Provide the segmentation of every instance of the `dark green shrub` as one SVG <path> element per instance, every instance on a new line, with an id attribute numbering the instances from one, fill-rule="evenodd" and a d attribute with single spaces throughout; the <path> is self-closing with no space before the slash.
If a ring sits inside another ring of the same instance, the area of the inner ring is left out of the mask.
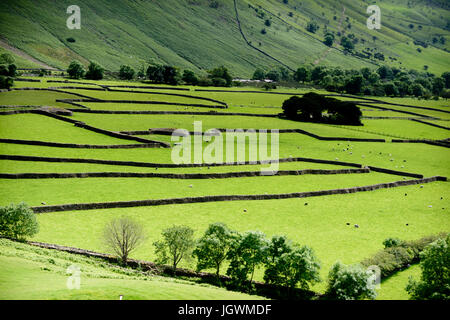
<path id="1" fill-rule="evenodd" d="M 277 88 L 276 84 L 267 82 L 263 84 L 262 87 L 264 90 L 269 91 L 273 89 L 276 89 Z"/>
<path id="2" fill-rule="evenodd" d="M 402 244 L 403 242 L 403 241 L 397 238 L 388 238 L 383 241 L 383 244 L 386 249 L 387 248 L 398 246 Z"/>
<path id="3" fill-rule="evenodd" d="M 98 64 L 92 61 L 88 67 L 88 71 L 86 73 L 85 77 L 86 79 L 95 80 L 99 80 L 103 79 L 103 75 L 104 69 Z"/>
<path id="4" fill-rule="evenodd" d="M 392 83 L 388 83 L 384 85 L 384 88 L 386 96 L 397 96 L 399 95 L 399 91 L 395 84 Z"/>
<path id="5" fill-rule="evenodd" d="M 376 295 L 375 286 L 370 283 L 369 279 L 370 275 L 361 265 L 355 265 L 347 266 L 337 261 L 332 267 L 328 276 L 328 285 L 326 293 L 327 298 L 337 300 L 348 300 L 371 299 L 375 299 Z"/>
<path id="6" fill-rule="evenodd" d="M 312 33 L 314 33 L 320 28 L 318 24 L 314 21 L 312 21 L 307 24 L 306 30 Z"/>
<path id="7" fill-rule="evenodd" d="M 218 87 L 227 87 L 227 83 L 225 79 L 221 78 L 211 78 L 211 79 L 213 86 Z"/>
<path id="8" fill-rule="evenodd" d="M 421 252 L 420 257 L 421 260 L 420 265 L 422 273 L 419 283 L 410 278 L 406 290 L 410 294 L 412 299 L 425 300 L 450 300 L 450 274 L 449 270 L 450 262 L 450 235 L 445 238 L 439 239 L 430 244 Z"/>
<path id="9" fill-rule="evenodd" d="M 182 77 L 182 82 L 183 80 L 186 84 L 193 85 L 197 85 L 199 81 L 197 77 L 193 71 L 188 70 L 184 70 Z"/>
<path id="10" fill-rule="evenodd" d="M 4 53 L 0 55 L 0 64 L 13 64 L 15 61 L 14 57 L 10 54 L 8 53 Z"/>
<path id="11" fill-rule="evenodd" d="M 134 69 L 127 65 L 121 65 L 119 72 L 119 78 L 125 80 L 129 80 L 133 79 L 133 77 L 135 73 Z"/>
<path id="12" fill-rule="evenodd" d="M 350 51 L 354 49 L 354 45 L 352 41 L 348 38 L 344 36 L 341 40 L 341 44 L 346 51 Z"/>
<path id="13" fill-rule="evenodd" d="M 200 78 L 198 84 L 199 86 L 203 86 L 208 87 L 213 86 L 213 83 L 211 79 L 205 77 L 201 77 L 203 78 Z"/>
<path id="14" fill-rule="evenodd" d="M 17 74 L 16 69 L 17 71 L 17 66 L 14 64 L 9 64 L 7 70 L 8 68 L 8 72 L 7 76 L 11 77 L 15 77 Z"/>
<path id="15" fill-rule="evenodd" d="M 301 82 L 305 82 L 310 80 L 311 73 L 310 72 L 307 68 L 303 67 L 299 67 L 296 72 L 295 71 L 293 76 L 295 80 Z"/>
<path id="16" fill-rule="evenodd" d="M 223 86 L 230 87 L 232 84 L 232 77 L 229 72 L 227 68 L 223 66 L 221 66 L 209 71 L 208 72 L 208 76 L 212 81 L 214 86 Z M 218 80 L 221 79 L 223 80 Z"/>
<path id="17" fill-rule="evenodd" d="M 361 75 L 355 75 L 346 82 L 345 87 L 345 91 L 350 94 L 359 94 L 361 91 L 362 90 L 363 78 Z"/>
<path id="18" fill-rule="evenodd" d="M 329 33 L 327 33 L 324 38 L 324 44 L 330 47 L 333 45 L 334 39 L 334 35 Z"/>
<path id="19" fill-rule="evenodd" d="M 211 0 L 209 4 L 209 7 L 212 8 L 216 9 L 219 8 L 220 5 L 218 1 L 216 0 Z"/>
<path id="20" fill-rule="evenodd" d="M 252 80 L 264 80 L 266 75 L 265 74 L 264 70 L 257 68 L 259 69 L 256 69 L 252 77 Z"/>
<path id="21" fill-rule="evenodd" d="M 376 253 L 373 257 L 362 260 L 361 264 L 366 267 L 373 265 L 376 265 L 380 268 L 382 277 L 387 277 L 402 269 L 406 268 L 409 264 L 416 263 L 419 259 L 419 255 L 425 248 L 428 245 L 441 237 L 446 237 L 445 233 L 436 235 L 427 236 L 417 240 L 409 241 L 403 241 L 393 238 L 389 238 L 383 241 L 386 248 Z"/>
<path id="22" fill-rule="evenodd" d="M 67 72 L 70 78 L 77 79 L 81 78 L 84 76 L 85 72 L 83 65 L 80 62 L 76 61 L 72 61 L 69 66 L 67 70 Z"/>
<path id="23" fill-rule="evenodd" d="M 9 89 L 13 86 L 14 82 L 12 78 L 6 76 L 0 75 L 0 89 Z"/>
<path id="24" fill-rule="evenodd" d="M 34 213 L 24 202 L 19 204 L 12 204 L 8 206 L 0 207 L 0 235 L 8 238 L 20 240 L 24 240 L 26 237 L 30 237 L 37 233 L 39 229 L 37 221 Z"/>

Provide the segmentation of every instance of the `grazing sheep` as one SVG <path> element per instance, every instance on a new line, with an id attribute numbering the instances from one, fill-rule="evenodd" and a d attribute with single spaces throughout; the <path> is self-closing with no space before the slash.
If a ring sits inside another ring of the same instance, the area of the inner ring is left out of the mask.
<path id="1" fill-rule="evenodd" d="M 432 208 L 432 205 L 427 206 L 430 208 Z"/>
<path id="2" fill-rule="evenodd" d="M 423 188 L 425 186 L 421 185 L 420 184 L 420 188 Z"/>
<path id="3" fill-rule="evenodd" d="M 247 209 L 244 209 L 243 212 L 247 212 Z"/>
<path id="4" fill-rule="evenodd" d="M 359 228 L 359 225 L 357 224 L 354 225 L 355 228 Z"/>
<path id="5" fill-rule="evenodd" d="M 346 225 L 350 225 L 349 221 L 348 223 L 347 221 Z"/>
<path id="6" fill-rule="evenodd" d="M 46 205 L 46 203 L 45 202 L 41 202 L 42 205 Z"/>
<path id="7" fill-rule="evenodd" d="M 192 183 L 190 186 L 189 184 L 189 188 L 192 188 L 193 187 Z"/>
<path id="8" fill-rule="evenodd" d="M 303 204 L 306 206 L 309 204 L 307 203 Z"/>

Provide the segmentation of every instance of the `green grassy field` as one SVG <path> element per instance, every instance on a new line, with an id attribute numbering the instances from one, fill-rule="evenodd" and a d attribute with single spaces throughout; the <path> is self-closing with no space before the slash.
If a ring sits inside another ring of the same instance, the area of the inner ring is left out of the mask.
<path id="1" fill-rule="evenodd" d="M 257 296 L 252 296 L 206 285 L 196 285 L 192 282 L 149 275 L 130 269 L 124 269 L 107 263 L 99 259 L 82 257 L 74 255 L 12 242 L 5 239 L 0 239 L 0 299 L 19 300 L 119 300 L 119 295 L 123 295 L 123 300 L 205 300 L 226 299 L 232 300 L 261 299 Z M 68 289 L 66 284 L 70 274 L 66 273 L 66 269 L 72 265 L 79 267 L 81 272 L 80 281 L 80 289 Z"/>
<path id="2" fill-rule="evenodd" d="M 136 251 L 134 257 L 150 260 L 155 258 L 152 243 L 160 237 L 161 230 L 175 224 L 182 224 L 190 226 L 196 230 L 196 236 L 200 236 L 209 224 L 220 221 L 239 231 L 254 230 L 261 230 L 269 236 L 283 234 L 297 242 L 311 246 L 315 251 L 322 264 L 322 278 L 326 277 L 329 269 L 337 259 L 347 263 L 356 263 L 382 249 L 382 241 L 388 237 L 396 237 L 404 239 L 415 239 L 426 235 L 448 230 L 450 227 L 448 215 L 449 200 L 439 200 L 448 193 L 447 183 L 433 183 L 421 188 L 415 186 L 355 194 L 318 197 L 303 199 L 225 202 L 116 209 L 66 212 L 43 214 L 38 217 L 41 229 L 35 240 L 79 247 L 100 251 L 105 250 L 100 241 L 103 226 L 111 219 L 125 215 L 135 218 L 144 226 L 149 238 L 145 245 Z M 326 284 L 322 283 L 315 288 L 322 291 Z M 259 271 L 256 279 L 262 279 L 262 275 Z M 353 224 L 359 224 L 361 228 L 355 229 Z M 188 262 L 187 267 L 195 267 Z"/>
<path id="3" fill-rule="evenodd" d="M 42 201 L 49 204 L 126 201 L 137 200 L 194 197 L 206 195 L 229 195 L 262 194 L 266 193 L 270 194 L 300 192 L 345 188 L 390 182 L 397 180 L 390 175 L 378 173 L 369 174 L 335 175 L 310 175 L 298 176 L 235 178 L 231 179 L 204 179 L 198 180 L 194 179 L 122 178 L 59 179 L 5 180 L 0 180 L 0 205 L 6 205 L 12 202 L 16 203 L 24 200 L 24 191 L 29 194 L 25 199 L 30 206 L 38 206 Z"/>
<path id="4" fill-rule="evenodd" d="M 145 244 L 133 253 L 132 257 L 151 261 L 155 259 L 153 241 L 158 240 L 163 229 L 175 224 L 183 224 L 194 228 L 196 237 L 200 236 L 209 224 L 220 221 L 239 231 L 262 230 L 268 237 L 282 233 L 295 241 L 312 247 L 322 263 L 321 278 L 325 280 L 330 267 L 337 259 L 347 264 L 361 261 L 383 248 L 382 241 L 389 236 L 409 240 L 449 230 L 449 182 L 432 182 L 422 188 L 418 185 L 351 194 L 280 200 L 237 201 L 49 213 L 37 215 L 41 230 L 33 240 L 88 249 L 102 252 L 106 250 L 100 239 L 103 228 L 113 218 L 127 215 L 137 220 L 144 228 L 148 238 Z M 449 138 L 447 130 L 404 119 L 363 119 L 364 126 L 356 127 L 297 122 L 275 118 L 222 115 L 163 115 L 99 114 L 75 112 L 69 118 L 85 122 L 91 126 L 113 131 L 141 131 L 153 128 L 182 128 L 194 130 L 193 121 L 202 121 L 203 131 L 213 128 L 300 129 L 325 137 L 343 137 L 342 141 L 323 141 L 300 133 L 280 133 L 278 158 L 301 157 L 349 162 L 430 176 L 450 176 L 450 152 L 448 148 L 418 143 L 391 143 L 394 137 L 438 139 Z M 403 180 L 403 176 L 373 172 L 360 174 L 284 176 L 197 180 L 150 178 L 20 179 L 0 179 L 0 205 L 23 201 L 32 206 L 74 203 L 171 198 L 214 195 L 284 193 L 342 188 Z M 163 299 L 167 297 L 185 299 L 185 283 L 146 281 L 139 279 L 105 279 L 90 277 L 86 280 L 87 288 L 75 293 L 64 290 L 64 273 L 53 275 L 63 281 L 57 284 L 49 283 L 35 292 L 27 281 L 9 275 L 13 269 L 36 286 L 54 276 L 48 271 L 41 270 L 40 266 L 54 270 L 46 263 L 28 259 L 15 254 L 2 254 L 1 284 L 14 284 L 28 289 L 23 292 L 8 290 L 2 298 L 89 299 L 114 299 L 119 291 L 131 299 Z M 110 137 L 77 127 L 70 123 L 35 114 L 0 115 L 0 139 L 22 139 L 84 144 L 140 144 L 134 141 Z M 0 154 L 11 155 L 130 161 L 172 164 L 172 148 L 101 149 L 48 147 L 20 144 L 0 143 Z M 0 160 L 0 173 L 154 172 L 161 173 L 215 173 L 260 170 L 268 165 L 257 165 L 184 168 L 155 168 L 94 164 Z M 221 100 L 231 105 L 228 112 L 277 113 L 286 95 L 248 93 L 202 92 L 191 89 L 185 92 L 164 90 L 168 93 L 182 93 Z M 14 91 L 0 93 L 0 104 L 65 106 L 55 102 L 63 94 L 44 91 Z M 132 94 L 75 89 L 70 91 L 103 98 L 135 100 L 161 99 L 180 102 L 197 100 L 166 95 Z M 175 106 L 110 103 L 86 103 L 91 109 L 180 111 Z M 405 299 L 403 280 L 398 280 L 396 274 L 383 283 L 379 299 Z M 328 169 L 342 169 L 346 166 L 305 162 L 289 162 L 279 164 L 279 170 Z M 391 102 L 446 109 L 443 100 L 426 102 L 405 98 Z M 214 288 L 191 286 L 196 290 L 193 298 L 208 299 L 214 295 Z M 389 116 L 408 115 L 389 111 L 364 111 L 364 115 Z M 386 142 L 348 142 L 345 138 L 367 138 L 386 139 Z M 397 110 L 438 113 L 445 119 L 446 113 L 396 106 Z M 140 135 L 144 138 L 172 142 L 170 136 L 154 135 Z M 46 82 L 48 78 L 42 78 L 41 87 L 72 85 Z M 248 161 L 250 144 L 246 142 L 234 143 L 235 150 L 244 144 Z M 313 286 L 315 291 L 324 292 L 326 285 L 325 281 Z M 127 84 L 119 81 L 102 81 L 96 83 L 110 85 Z M 279 92 L 303 93 L 307 91 L 281 88 Z M 233 299 L 230 292 L 225 292 L 217 298 Z M 183 267 L 195 268 L 193 262 L 182 262 Z M 262 270 L 258 270 L 254 278 L 262 280 Z M 210 109 L 187 107 L 193 111 L 205 111 Z M 132 280 L 134 291 L 125 287 Z M 274 158 L 270 151 L 263 159 Z M 198 144 L 191 142 L 192 153 Z M 257 108 L 274 105 L 279 108 Z"/>
<path id="5" fill-rule="evenodd" d="M 238 30 L 233 1 L 219 1 L 217 9 L 206 0 L 199 0 L 194 2 L 174 1 L 163 3 L 126 1 L 119 3 L 111 3 L 105 0 L 92 3 L 84 0 L 77 3 L 82 12 L 82 25 L 80 30 L 71 30 L 66 27 L 66 3 L 41 2 L 38 9 L 35 2 L 28 0 L 4 2 L 0 5 L 2 37 L 13 46 L 50 65 L 65 69 L 72 59 L 77 59 L 84 63 L 94 59 L 110 70 L 117 71 L 122 63 L 138 68 L 150 61 L 169 64 L 203 73 L 215 66 L 222 64 L 230 68 L 235 76 L 249 77 L 258 66 L 267 69 L 282 65 L 247 45 Z M 313 63 L 322 56 L 321 64 L 348 67 L 376 67 L 378 60 L 361 58 L 343 53 L 342 46 L 336 46 L 327 53 L 328 48 L 323 42 L 323 35 L 326 30 L 336 33 L 354 34 L 359 40 L 355 49 L 358 53 L 364 50 L 384 53 L 387 63 L 393 66 L 422 69 L 425 60 L 429 71 L 439 73 L 447 67 L 449 42 L 432 44 L 423 49 L 413 41 L 429 41 L 434 34 L 449 39 L 449 34 L 445 27 L 450 14 L 446 7 L 420 1 L 409 4 L 396 0 L 379 2 L 383 15 L 381 30 L 369 30 L 366 26 L 368 4 L 352 0 L 339 1 L 333 0 L 306 1 L 294 0 L 284 3 L 274 0 L 238 0 L 237 4 L 242 30 L 251 44 L 286 65 L 294 69 L 300 65 Z M 306 32 L 306 24 L 311 21 L 316 21 L 320 28 L 316 33 Z M 266 19 L 271 21 L 271 27 L 265 25 Z M 345 20 L 340 22 L 345 7 Z M 69 42 L 70 36 L 76 42 Z"/>
<path id="6" fill-rule="evenodd" d="M 377 300 L 405 300 L 409 299 L 409 296 L 405 289 L 408 282 L 409 277 L 412 276 L 416 280 L 420 279 L 421 273 L 420 265 L 416 264 L 390 277 L 382 282 L 379 290 L 377 291 L 378 293 Z"/>

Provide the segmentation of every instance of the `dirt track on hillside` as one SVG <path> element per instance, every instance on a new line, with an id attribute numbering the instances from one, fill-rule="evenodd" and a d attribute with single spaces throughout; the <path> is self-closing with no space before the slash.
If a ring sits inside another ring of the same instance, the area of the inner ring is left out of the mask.
<path id="1" fill-rule="evenodd" d="M 5 40 L 1 39 L 0 40 L 0 46 L 26 59 L 39 65 L 44 68 L 54 70 L 56 71 L 57 69 L 46 64 L 36 59 L 24 52 L 8 44 Z"/>

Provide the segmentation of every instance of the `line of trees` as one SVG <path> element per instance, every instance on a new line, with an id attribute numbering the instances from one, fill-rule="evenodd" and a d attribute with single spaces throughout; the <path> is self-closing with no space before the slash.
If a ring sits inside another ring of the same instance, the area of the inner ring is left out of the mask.
<path id="1" fill-rule="evenodd" d="M 147 68 L 146 75 L 147 79 L 155 83 L 174 85 L 177 85 L 183 83 L 189 85 L 211 86 L 222 87 L 231 87 L 233 83 L 231 75 L 226 67 L 220 66 L 208 71 L 206 76 L 197 76 L 192 70 L 184 70 L 181 75 L 180 70 L 175 67 L 167 65 L 151 65 Z"/>
<path id="2" fill-rule="evenodd" d="M 105 69 L 98 64 L 99 63 L 94 62 L 90 62 L 90 63 L 87 70 L 85 70 L 84 66 L 78 61 L 73 60 L 70 64 L 67 70 L 67 72 L 70 78 L 74 79 L 78 79 L 83 78 L 91 80 L 99 80 L 103 79 Z"/>
<path id="3" fill-rule="evenodd" d="M 376 96 L 393 96 L 397 97 L 411 96 L 428 99 L 441 97 L 446 98 L 450 98 L 450 72 L 443 72 L 440 77 L 426 71 L 422 72 L 414 70 L 401 69 L 384 65 L 375 70 L 367 68 L 346 70 L 339 67 L 333 67 L 304 65 L 299 67 L 293 74 L 284 68 L 273 69 L 267 72 L 260 68 L 256 69 L 252 78 L 254 80 L 260 80 L 269 79 L 277 82 L 279 81 L 292 82 L 323 87 L 328 91 L 353 94 L 360 94 Z"/>
<path id="4" fill-rule="evenodd" d="M 291 241 L 285 236 L 274 236 L 268 240 L 261 231 L 249 231 L 241 233 L 230 229 L 223 223 L 210 224 L 200 239 L 194 239 L 194 230 L 187 226 L 173 226 L 162 231 L 161 239 L 153 243 L 158 263 L 171 265 L 174 272 L 181 261 L 196 258 L 197 271 L 213 269 L 219 285 L 222 266 L 227 265 L 226 274 L 231 277 L 234 288 L 248 292 L 252 292 L 252 282 L 256 269 L 264 268 L 263 278 L 266 284 L 287 287 L 289 295 L 296 287 L 307 291 L 310 285 L 321 281 L 319 274 L 321 266 L 313 250 L 307 246 L 301 246 Z M 327 279 L 327 287 L 324 298 L 349 300 L 364 299 L 374 299 L 376 295 L 374 275 L 364 267 L 378 265 L 382 276 L 386 277 L 396 270 L 401 270 L 419 258 L 422 273 L 419 281 L 410 279 L 405 289 L 413 299 L 425 299 L 450 300 L 450 294 L 450 234 L 443 233 L 436 236 L 430 236 L 414 241 L 405 241 L 395 238 L 388 238 L 383 241 L 384 249 L 373 257 L 364 261 L 360 264 L 345 265 L 338 261 L 330 269 Z M 111 252 L 117 256 L 122 264 L 126 265 L 129 255 L 146 240 L 145 232 L 139 223 L 128 217 L 122 217 L 113 220 L 105 226 L 103 234 L 104 243 Z M 0 236 L 21 241 L 36 234 L 40 230 L 36 217 L 31 208 L 24 203 L 0 207 Z"/>
<path id="5" fill-rule="evenodd" d="M 226 273 L 231 279 L 231 285 L 236 289 L 247 292 L 252 292 L 255 271 L 260 268 L 264 269 L 263 280 L 268 284 L 287 288 L 289 295 L 297 288 L 308 291 L 312 284 L 320 282 L 320 263 L 312 248 L 294 243 L 285 236 L 274 236 L 268 240 L 261 231 L 249 231 L 241 233 L 230 229 L 224 223 L 214 223 L 209 225 L 205 232 L 198 240 L 194 239 L 194 230 L 187 226 L 173 226 L 162 231 L 161 239 L 153 243 L 157 257 L 157 264 L 170 264 L 174 273 L 181 260 L 195 259 L 197 271 L 212 269 L 216 275 L 217 283 L 221 284 L 220 276 L 223 266 L 227 265 Z M 326 296 L 333 299 L 355 299 L 374 298 L 376 295 L 375 286 L 370 282 L 371 276 L 360 264 L 347 266 L 338 262 L 331 268 L 328 278 L 328 284 Z M 120 259 L 125 265 L 128 255 L 145 239 L 143 229 L 129 218 L 119 218 L 108 224 L 105 229 L 104 238 L 107 245 Z"/>
<path id="6" fill-rule="evenodd" d="M 226 67 L 220 66 L 211 70 L 207 71 L 207 75 L 203 76 L 199 76 L 190 70 L 185 70 L 181 73 L 180 69 L 169 65 L 151 64 L 145 69 L 144 67 L 136 73 L 137 79 L 146 79 L 154 83 L 159 84 L 177 85 L 181 84 L 206 86 L 227 87 L 231 87 L 233 84 L 232 76 Z M 136 71 L 131 67 L 127 65 L 122 65 L 119 70 L 119 78 L 123 80 L 133 80 Z"/>

